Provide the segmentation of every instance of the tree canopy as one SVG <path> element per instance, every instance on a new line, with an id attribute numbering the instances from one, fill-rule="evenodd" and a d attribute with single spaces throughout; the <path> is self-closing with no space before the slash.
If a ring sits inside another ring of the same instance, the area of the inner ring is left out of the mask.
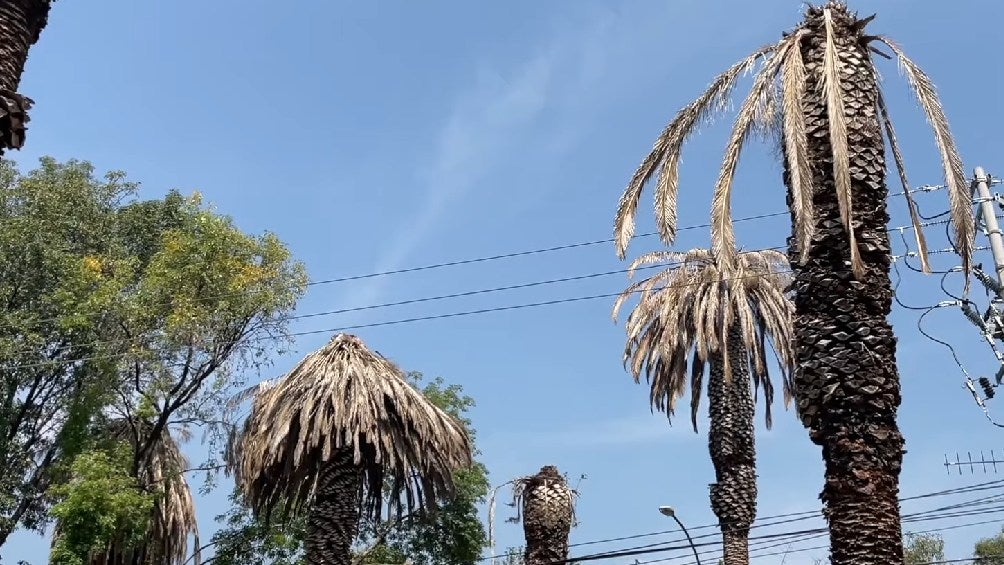
<path id="1" fill-rule="evenodd" d="M 161 199 L 139 200 L 136 184 L 117 171 L 98 177 L 90 163 L 43 158 L 38 168 L 22 175 L 10 161 L 0 161 L 0 299 L 6 307 L 0 315 L 0 360 L 5 368 L 0 380 L 0 512 L 0 546 L 16 527 L 41 530 L 50 517 L 47 511 L 56 495 L 63 513 L 79 493 L 71 490 L 98 480 L 119 480 L 119 471 L 138 479 L 165 433 L 173 429 L 184 437 L 192 427 L 201 427 L 214 438 L 212 423 L 222 420 L 222 400 L 242 383 L 242 374 L 267 361 L 267 353 L 283 342 L 290 314 L 306 283 L 305 269 L 274 234 L 250 235 L 239 229 L 231 219 L 204 205 L 198 192 L 188 197 L 174 190 Z M 104 425 L 113 418 L 125 422 L 130 448 L 125 458 L 75 460 L 90 450 Z M 70 490 L 49 488 L 65 482 Z"/>

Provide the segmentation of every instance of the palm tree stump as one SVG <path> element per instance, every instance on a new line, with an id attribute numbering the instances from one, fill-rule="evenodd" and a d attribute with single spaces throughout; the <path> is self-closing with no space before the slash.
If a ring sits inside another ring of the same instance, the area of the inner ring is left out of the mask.
<path id="1" fill-rule="evenodd" d="M 561 562 L 568 559 L 569 545 L 569 534 L 574 522 L 574 502 L 575 492 L 569 487 L 564 477 L 555 466 L 548 465 L 542 467 L 537 474 L 521 478 L 516 481 L 514 489 L 515 501 L 521 512 L 525 539 L 524 565 L 541 565 Z"/>

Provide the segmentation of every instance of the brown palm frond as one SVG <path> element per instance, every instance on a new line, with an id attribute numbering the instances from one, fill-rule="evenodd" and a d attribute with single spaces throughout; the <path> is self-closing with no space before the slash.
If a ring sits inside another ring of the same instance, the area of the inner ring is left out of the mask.
<path id="1" fill-rule="evenodd" d="M 684 253 L 655 252 L 639 258 L 634 263 L 652 263 L 662 259 L 670 263 L 669 267 L 644 280 L 633 283 L 618 298 L 614 308 L 619 310 L 627 298 L 638 292 L 640 299 L 625 321 L 626 341 L 623 361 L 635 381 L 640 383 L 643 372 L 650 389 L 650 406 L 672 418 L 679 398 L 691 389 L 691 420 L 695 429 L 704 369 L 713 353 L 728 358 L 726 336 L 722 331 L 736 322 L 749 357 L 725 362 L 749 363 L 767 400 L 774 396 L 766 362 L 766 343 L 772 344 L 781 368 L 782 385 L 786 406 L 792 395 L 792 369 L 794 362 L 791 323 L 794 306 L 785 294 L 790 282 L 790 268 L 783 253 L 772 250 L 734 252 L 728 266 L 708 249 L 694 249 Z M 659 281 L 656 285 L 648 285 L 651 280 Z"/>
<path id="2" fill-rule="evenodd" d="M 789 172 L 795 221 L 794 238 L 799 250 L 801 263 L 807 259 L 814 227 L 814 216 L 812 204 L 813 187 L 811 166 L 808 155 L 808 143 L 805 118 L 802 108 L 805 92 L 805 67 L 799 48 L 790 49 L 790 55 L 785 59 L 782 71 L 782 89 L 783 111 L 782 119 L 783 141 Z"/>
<path id="3" fill-rule="evenodd" d="M 362 510 L 367 517 L 378 518 L 382 513 L 385 480 L 389 485 L 388 500 L 399 516 L 416 508 L 434 507 L 436 501 L 454 492 L 453 472 L 472 465 L 472 444 L 463 424 L 430 402 L 406 380 L 406 374 L 391 361 L 367 348 L 360 338 L 340 333 L 322 348 L 303 359 L 292 371 L 254 398 L 250 414 L 234 444 L 240 458 L 230 457 L 231 469 L 251 508 L 267 519 L 277 507 L 285 513 L 299 510 L 310 500 L 321 467 L 341 449 L 352 449 L 355 463 L 363 470 L 366 494 Z"/>
<path id="4" fill-rule="evenodd" d="M 200 546 L 197 518 L 191 489 L 183 473 L 189 466 L 189 462 L 182 452 L 178 443 L 167 433 L 163 433 L 141 468 L 141 484 L 156 494 L 150 530 L 146 545 L 140 549 L 153 562 L 171 565 L 179 565 L 186 562 L 189 536 L 194 536 L 196 550 Z M 125 419 L 116 419 L 108 423 L 109 436 L 120 441 L 131 441 L 134 436 L 133 424 Z M 146 438 L 154 426 L 144 422 L 138 426 L 140 437 Z M 195 564 L 201 562 L 201 556 L 195 555 Z"/>
<path id="5" fill-rule="evenodd" d="M 877 103 L 877 110 L 889 139 L 890 145 L 907 204 L 916 241 L 921 264 L 921 268 L 924 273 L 930 274 L 931 272 L 927 246 L 919 215 L 906 174 L 905 164 L 890 116 L 882 94 L 878 92 Z"/>
<path id="6" fill-rule="evenodd" d="M 849 238 L 852 270 L 857 277 L 863 276 L 864 269 L 852 224 L 853 210 L 850 165 L 850 154 L 847 131 L 847 124 L 840 78 L 840 62 L 838 57 L 833 27 L 832 13 L 830 8 L 824 8 L 825 36 L 825 43 L 823 67 L 823 94 L 826 100 L 827 117 L 829 124 L 830 143 L 833 155 L 833 170 L 835 187 L 841 221 Z"/>
<path id="7" fill-rule="evenodd" d="M 776 45 L 769 45 L 760 48 L 715 78 L 704 94 L 680 111 L 657 139 L 652 150 L 639 166 L 620 199 L 615 220 L 615 238 L 618 256 L 624 258 L 628 245 L 635 232 L 635 218 L 642 191 L 657 168 L 662 166 L 655 194 L 657 224 L 662 239 L 668 244 L 675 240 L 677 217 L 677 202 L 680 154 L 683 144 L 693 133 L 700 122 L 723 108 L 739 77 L 753 68 L 758 60 L 775 49 Z"/>
<path id="8" fill-rule="evenodd" d="M 760 101 L 772 86 L 776 76 L 790 50 L 797 47 L 798 36 L 792 36 L 778 45 L 757 76 L 751 89 L 735 121 L 725 154 L 713 195 L 711 228 L 712 250 L 720 259 L 727 261 L 734 255 L 735 243 L 734 227 L 731 216 L 731 196 L 734 178 L 743 146 L 756 123 Z"/>
<path id="9" fill-rule="evenodd" d="M 962 160 L 957 148 L 945 113 L 932 80 L 919 66 L 914 63 L 896 43 L 885 37 L 876 38 L 894 52 L 905 75 L 934 132 L 949 193 L 952 221 L 955 227 L 958 252 L 962 259 L 963 270 L 966 274 L 966 290 L 970 281 L 969 276 L 975 237 L 975 221 L 971 204 L 971 196 L 965 176 Z"/>

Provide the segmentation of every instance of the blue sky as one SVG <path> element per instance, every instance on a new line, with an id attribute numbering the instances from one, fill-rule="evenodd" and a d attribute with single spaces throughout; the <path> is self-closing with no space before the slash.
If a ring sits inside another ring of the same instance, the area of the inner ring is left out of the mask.
<path id="1" fill-rule="evenodd" d="M 548 2 L 304 2 L 284 9 L 258 0 L 146 2 L 56 2 L 48 28 L 30 58 L 21 91 L 37 100 L 26 149 L 12 156 L 28 168 L 42 155 L 89 159 L 101 170 L 121 169 L 143 184 L 143 196 L 156 197 L 171 188 L 197 189 L 249 232 L 276 231 L 318 280 L 607 238 L 620 190 L 667 120 L 728 65 L 799 21 L 802 5 L 795 1 L 740 2 L 567 0 Z M 405 367 L 462 384 L 479 402 L 473 414 L 485 460 L 495 485 L 550 463 L 583 480 L 574 543 L 674 529 L 655 507 L 671 503 L 690 527 L 713 523 L 705 486 L 713 480 L 705 436 L 649 412 L 646 387 L 633 384 L 620 365 L 624 328 L 610 321 L 611 299 L 603 299 L 361 329 L 357 334 Z M 894 37 L 936 80 L 966 163 L 1003 174 L 1001 76 L 998 44 L 975 23 L 1002 21 L 1004 6 L 992 0 L 952 2 L 854 1 L 860 11 L 881 10 L 871 29 Z M 958 487 L 995 476 L 948 476 L 941 464 L 945 452 L 1004 448 L 963 387 L 960 372 L 944 349 L 918 334 L 915 313 L 897 309 L 894 313 L 904 394 L 901 422 L 909 449 L 902 478 L 903 496 Z M 310 313 L 622 269 L 610 243 L 517 258 L 313 287 L 298 309 Z M 820 455 L 792 414 L 778 409 L 773 430 L 759 434 L 760 516 L 816 509 L 823 476 Z M 615 275 L 518 290 L 302 320 L 292 330 L 309 331 L 614 292 L 626 283 Z M 914 186 L 942 181 L 931 133 L 893 62 L 881 61 L 886 90 Z M 686 148 L 682 172 L 681 225 L 703 224 L 727 131 L 724 121 L 706 129 Z M 734 212 L 739 217 L 783 210 L 786 202 L 772 151 L 755 146 L 743 155 Z M 990 352 L 956 309 L 929 315 L 927 328 L 955 344 L 966 367 L 977 376 L 997 370 Z M 789 229 L 786 217 L 738 223 L 740 243 L 748 248 L 782 245 Z M 20 534 L 3 549 L 6 560 L 44 563 L 48 544 L 33 534 Z M 1000 530 L 996 523 L 945 531 L 949 557 L 967 557 L 975 539 Z M 908 274 L 901 295 L 911 305 L 944 300 L 937 278 Z M 216 528 L 212 517 L 225 509 L 226 486 L 198 501 L 204 539 Z M 330 338 L 322 333 L 298 339 L 295 353 L 274 360 L 277 375 Z M 631 540 L 575 547 L 573 555 L 678 539 L 677 532 Z M 521 543 L 520 527 L 503 521 L 510 509 L 499 507 L 498 549 Z M 979 497 L 980 493 L 905 503 L 908 513 Z M 993 514 L 914 524 L 914 531 L 993 519 Z M 948 208 L 943 190 L 919 197 L 925 215 Z M 682 231 L 679 248 L 707 245 L 705 229 Z M 645 196 L 640 232 L 651 229 L 651 194 Z M 892 200 L 893 226 L 905 225 L 902 200 Z M 788 563 L 807 563 L 825 551 L 793 553 Z M 658 247 L 653 237 L 635 241 L 631 254 Z M 819 519 L 780 526 L 766 531 L 819 527 Z M 666 563 L 686 563 L 688 553 L 671 552 L 638 558 L 681 557 Z M 932 250 L 948 246 L 937 228 L 929 234 Z M 780 563 L 780 556 L 766 556 L 755 563 Z M 820 538 L 790 549 L 825 544 Z"/>

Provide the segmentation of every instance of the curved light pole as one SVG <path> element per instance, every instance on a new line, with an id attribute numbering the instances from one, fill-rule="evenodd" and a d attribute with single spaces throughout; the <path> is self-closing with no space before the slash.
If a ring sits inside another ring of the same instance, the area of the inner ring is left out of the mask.
<path id="1" fill-rule="evenodd" d="M 688 531 L 680 519 L 676 515 L 674 508 L 670 506 L 660 506 L 658 509 L 661 514 L 673 518 L 684 533 L 693 552 L 697 565 L 701 565 L 701 563 L 697 549 Z"/>

